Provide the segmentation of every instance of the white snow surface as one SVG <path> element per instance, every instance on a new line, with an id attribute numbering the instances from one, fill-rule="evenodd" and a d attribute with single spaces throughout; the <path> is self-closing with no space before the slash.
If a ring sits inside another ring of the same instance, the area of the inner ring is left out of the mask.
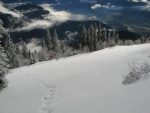
<path id="1" fill-rule="evenodd" d="M 143 44 L 145 45 L 123 46 L 118 46 L 102 50 L 96 52 L 79 55 L 74 56 L 62 59 L 43 62 L 35 64 L 31 66 L 22 67 L 14 70 L 6 77 L 9 81 L 8 87 L 0 93 L 0 113 L 150 113 L 150 79 L 138 81 L 138 82 L 128 85 L 122 85 L 123 78 L 129 71 L 128 67 L 128 63 L 131 62 L 142 63 L 150 60 L 149 56 L 150 54 L 150 44 Z"/>

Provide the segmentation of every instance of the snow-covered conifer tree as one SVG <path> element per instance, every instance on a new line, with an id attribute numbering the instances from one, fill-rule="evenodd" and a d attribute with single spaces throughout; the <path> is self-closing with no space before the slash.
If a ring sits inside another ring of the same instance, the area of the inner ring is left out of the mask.
<path id="1" fill-rule="evenodd" d="M 8 68 L 9 68 L 7 56 L 3 47 L 2 46 L 2 40 L 5 33 L 5 30 L 2 25 L 2 22 L 0 22 L 1 23 L 0 26 L 0 89 L 6 86 L 6 83 L 4 78 L 5 76 L 8 72 Z"/>
<path id="2" fill-rule="evenodd" d="M 46 38 L 45 39 L 45 43 L 48 49 L 48 50 L 52 50 L 53 47 L 52 42 L 52 38 L 51 34 L 49 30 L 47 30 Z"/>
<path id="3" fill-rule="evenodd" d="M 22 54 L 26 60 L 29 56 L 28 55 L 28 51 L 27 47 L 26 42 L 23 42 L 22 49 Z"/>
<path id="4" fill-rule="evenodd" d="M 88 45 L 87 44 L 87 31 L 84 25 L 81 32 L 81 38 L 82 48 L 83 50 L 84 46 Z"/>
<path id="5" fill-rule="evenodd" d="M 55 29 L 54 34 L 52 38 L 53 46 L 53 50 L 54 50 L 56 54 L 55 57 L 57 58 L 61 57 L 61 52 L 60 45 L 60 41 L 58 39 L 58 35 L 56 30 Z"/>
<path id="6" fill-rule="evenodd" d="M 17 50 L 16 46 L 13 42 L 9 35 L 8 35 L 5 40 L 4 47 L 6 51 L 7 56 L 8 56 L 10 67 L 10 68 L 14 68 L 18 67 L 17 64 L 17 59 L 18 61 L 17 54 Z"/>

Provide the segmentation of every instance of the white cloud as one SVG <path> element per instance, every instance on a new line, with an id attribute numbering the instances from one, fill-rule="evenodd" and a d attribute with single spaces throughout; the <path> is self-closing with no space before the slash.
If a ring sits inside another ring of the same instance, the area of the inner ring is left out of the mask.
<path id="1" fill-rule="evenodd" d="M 144 11 L 150 11 L 150 3 L 146 4 L 148 5 L 143 6 L 139 6 L 133 7 L 133 8 Z"/>
<path id="2" fill-rule="evenodd" d="M 44 4 L 40 5 L 42 8 L 50 12 L 49 13 L 48 15 L 45 15 L 45 19 L 47 19 L 53 21 L 63 22 L 69 20 L 69 19 L 71 15 L 71 13 L 66 11 L 57 11 L 53 9 L 50 5 L 51 4 Z"/>
<path id="3" fill-rule="evenodd" d="M 42 20 L 32 20 L 24 25 L 22 28 L 18 28 L 14 30 L 10 30 L 13 31 L 28 31 L 32 30 L 36 28 L 46 29 L 53 26 L 54 24 L 64 22 L 68 20 L 69 20 L 71 14 L 69 12 L 63 11 L 55 11 L 52 7 L 51 8 L 49 4 L 44 4 L 40 5 L 42 8 L 50 12 L 49 13 L 48 15 L 43 15 L 44 19 Z"/>
<path id="4" fill-rule="evenodd" d="M 28 31 L 32 30 L 36 28 L 40 28 L 45 29 L 50 27 L 54 25 L 54 23 L 47 20 L 32 20 L 32 22 L 27 23 L 24 27 L 15 29 L 15 31 Z M 12 29 L 12 31 L 13 31 L 13 30 Z"/>
<path id="5" fill-rule="evenodd" d="M 130 2 L 148 2 L 148 0 L 127 0 Z"/>
<path id="6" fill-rule="evenodd" d="M 13 7 L 12 8 L 19 6 L 24 5 L 28 3 L 32 3 L 30 2 L 26 1 L 28 2 L 18 2 L 12 3 L 8 3 L 9 7 Z"/>
<path id="7" fill-rule="evenodd" d="M 14 30 L 11 30 L 11 32 L 16 31 L 28 31 L 32 30 L 36 28 L 45 29 L 49 28 L 56 24 L 64 22 L 70 20 L 87 20 L 96 19 L 96 17 L 92 17 L 80 14 L 73 14 L 69 12 L 65 11 L 57 11 L 52 8 L 49 4 L 44 4 L 40 5 L 42 8 L 50 12 L 49 13 L 48 15 L 43 15 L 44 19 L 42 20 L 32 20 L 24 25 L 22 28 L 18 28 Z"/>
<path id="8" fill-rule="evenodd" d="M 107 5 L 95 4 L 92 6 L 91 5 L 91 9 L 94 9 L 92 10 L 99 8 L 113 8 L 114 6 L 109 3 L 105 4 Z"/>
<path id="9" fill-rule="evenodd" d="M 88 20 L 94 18 L 92 17 L 81 14 L 73 14 L 67 11 L 57 11 L 52 8 L 49 4 L 43 4 L 39 6 L 43 7 L 45 10 L 49 11 L 49 15 L 46 15 L 45 18 L 46 19 L 53 21 L 57 23 L 58 22 L 64 22 L 68 20 Z"/>
<path id="10" fill-rule="evenodd" d="M 91 9 L 95 9 L 100 8 L 103 6 L 100 4 L 96 4 L 92 6 L 91 5 Z"/>
<path id="11" fill-rule="evenodd" d="M 9 14 L 13 16 L 14 17 L 19 18 L 23 15 L 17 12 L 12 11 L 5 7 L 4 6 L 2 2 L 0 2 L 0 12 L 4 13 L 5 14 Z"/>

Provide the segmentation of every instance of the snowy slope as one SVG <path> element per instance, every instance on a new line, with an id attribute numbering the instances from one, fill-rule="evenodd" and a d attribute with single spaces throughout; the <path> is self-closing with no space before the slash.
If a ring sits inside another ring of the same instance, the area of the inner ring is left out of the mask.
<path id="1" fill-rule="evenodd" d="M 150 55 L 150 44 L 143 44 L 145 45 L 123 46 L 119 46 L 112 48 L 105 49 L 94 53 L 88 54 L 79 55 L 68 58 L 46 62 L 38 63 L 34 65 L 13 70 L 7 77 L 9 81 L 8 87 L 4 91 L 0 93 L 0 113 L 150 113 L 150 97 L 149 99 L 150 91 L 149 92 L 150 84 L 150 79 L 138 81 L 138 82 L 133 84 L 127 85 L 122 85 L 123 75 L 126 75 L 128 72 L 128 63 L 134 61 L 137 63 L 141 63 L 150 60 L 148 56 Z"/>

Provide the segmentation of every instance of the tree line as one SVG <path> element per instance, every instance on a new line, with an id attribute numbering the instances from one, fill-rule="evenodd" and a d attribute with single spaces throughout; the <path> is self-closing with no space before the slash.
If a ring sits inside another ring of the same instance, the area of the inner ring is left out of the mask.
<path id="1" fill-rule="evenodd" d="M 86 28 L 84 25 L 83 27 L 80 34 L 80 38 L 79 47 L 81 51 L 82 49 L 82 52 L 89 52 L 98 50 L 103 49 L 107 47 L 111 47 L 117 45 L 126 45 L 141 44 L 150 42 L 150 36 L 146 35 L 141 35 L 141 37 L 136 37 L 138 38 L 133 40 L 129 39 L 121 39 L 119 35 L 119 32 L 115 29 L 103 27 L 102 24 L 96 25 L 98 24 L 91 24 L 90 26 Z"/>
<path id="2" fill-rule="evenodd" d="M 62 57 L 65 57 L 74 55 L 87 52 L 90 52 L 103 49 L 107 47 L 111 47 L 117 45 L 124 45 L 139 44 L 149 42 L 149 37 L 147 36 L 142 36 L 141 38 L 137 38 L 137 40 L 123 40 L 119 38 L 119 34 L 117 30 L 104 27 L 102 24 L 96 25 L 98 24 L 91 24 L 91 25 L 87 27 L 83 26 L 81 31 L 78 36 L 77 34 L 77 39 L 73 39 L 74 41 L 72 42 L 76 42 L 75 40 L 79 40 L 74 45 L 69 44 L 70 40 L 67 36 L 64 40 L 60 40 L 60 39 L 56 30 L 52 31 L 51 31 L 47 29 L 46 32 L 46 36 L 42 38 L 41 39 L 41 45 L 42 49 L 39 51 L 32 51 L 27 47 L 27 43 L 21 39 L 19 43 L 14 43 L 9 34 L 5 29 L 3 26 L 3 23 L 0 19 L 0 89 L 7 86 L 6 85 L 7 81 L 5 80 L 5 76 L 8 72 L 8 70 L 26 65 L 30 65 L 36 63 L 36 62 L 47 61 L 53 59 L 58 59 Z"/>

